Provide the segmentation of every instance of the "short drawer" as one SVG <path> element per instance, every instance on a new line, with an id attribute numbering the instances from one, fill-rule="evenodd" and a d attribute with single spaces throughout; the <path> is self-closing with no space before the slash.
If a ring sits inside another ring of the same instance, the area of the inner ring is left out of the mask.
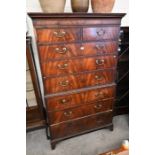
<path id="1" fill-rule="evenodd" d="M 89 73 L 73 75 L 64 76 L 52 78 L 45 78 L 44 81 L 44 86 L 45 94 L 49 94 L 53 93 L 66 91 L 76 89 L 88 87 L 98 85 L 105 84 L 109 84 L 115 81 L 115 70 L 111 69 L 104 71 L 97 71 Z"/>
<path id="2" fill-rule="evenodd" d="M 41 63 L 41 65 L 43 77 L 45 77 L 53 75 L 65 75 L 74 73 L 78 73 L 88 71 L 94 71 L 98 69 L 102 69 L 115 68 L 117 64 L 117 57 L 116 55 L 113 55 L 109 56 L 99 56 L 84 58 L 79 58 L 66 60 L 52 61 Z"/>
<path id="3" fill-rule="evenodd" d="M 37 42 L 40 43 L 46 43 L 61 42 L 70 42 L 79 41 L 80 39 L 80 28 L 42 28 L 40 29 L 36 29 L 37 37 Z"/>
<path id="4" fill-rule="evenodd" d="M 54 125 L 50 126 L 51 137 L 54 139 L 59 138 L 75 135 L 75 134 L 79 134 L 81 132 L 86 131 L 91 129 L 92 130 L 96 128 L 98 128 L 112 123 L 112 112 L 107 112 L 105 113 L 94 115 L 84 118 L 69 122 L 63 123 L 58 125 Z"/>
<path id="5" fill-rule="evenodd" d="M 85 91 L 80 93 L 77 93 L 69 95 L 65 95 L 54 97 L 52 97 L 46 98 L 46 101 L 47 111 L 51 111 L 62 110 L 78 106 L 86 103 L 90 103 L 97 102 L 102 100 L 102 101 L 107 99 L 115 97 L 115 86 L 111 86 L 109 87 L 96 89 L 94 90 Z"/>
<path id="6" fill-rule="evenodd" d="M 115 100 L 111 99 L 110 100 L 102 101 L 96 102 L 98 103 L 89 104 L 85 104 L 81 106 L 74 108 L 70 108 L 66 110 L 54 112 L 50 112 L 49 111 L 48 116 L 50 123 L 50 124 L 54 124 L 67 121 L 86 116 L 101 112 L 109 111 L 111 110 L 112 112 L 113 102 Z"/>
<path id="7" fill-rule="evenodd" d="M 83 28 L 83 40 L 85 41 L 89 41 L 93 40 L 91 41 L 100 40 L 114 40 L 112 39 L 118 40 L 120 28 L 119 26 L 113 27 L 107 26 L 109 27 L 95 27 Z"/>
<path id="8" fill-rule="evenodd" d="M 91 56 L 100 55 L 116 53 L 118 45 L 117 46 L 117 41 L 108 41 L 106 42 L 101 42 L 85 43 L 79 44 L 81 43 L 70 44 L 52 45 L 50 45 L 38 46 L 39 51 L 40 59 L 42 62 L 44 61 L 58 59 L 62 59 L 74 57 L 81 56 Z"/>

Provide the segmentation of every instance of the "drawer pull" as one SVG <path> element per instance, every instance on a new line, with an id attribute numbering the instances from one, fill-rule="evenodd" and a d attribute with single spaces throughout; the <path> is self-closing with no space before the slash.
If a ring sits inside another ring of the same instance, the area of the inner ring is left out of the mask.
<path id="1" fill-rule="evenodd" d="M 106 31 L 103 29 L 99 29 L 101 30 L 97 30 L 96 32 L 98 36 L 103 36 L 104 35 Z"/>
<path id="2" fill-rule="evenodd" d="M 61 48 L 63 49 L 57 48 L 55 48 L 55 51 L 60 54 L 64 54 L 69 50 L 65 47 Z"/>
<path id="3" fill-rule="evenodd" d="M 66 81 L 62 81 L 58 84 L 61 86 L 65 87 L 69 85 L 69 81 L 67 79 Z"/>
<path id="4" fill-rule="evenodd" d="M 62 31 L 55 31 L 54 34 L 56 37 L 61 38 L 65 36 L 66 32 L 64 31 L 60 32 Z"/>
<path id="5" fill-rule="evenodd" d="M 104 93 L 103 92 L 99 92 L 94 95 L 97 97 L 104 97 Z"/>
<path id="6" fill-rule="evenodd" d="M 62 65 L 60 63 L 58 66 L 59 69 L 66 69 L 68 66 L 68 64 L 66 63 Z"/>
<path id="7" fill-rule="evenodd" d="M 97 61 L 96 59 L 96 64 L 99 65 L 103 65 L 104 64 L 104 60 L 102 59 L 98 59 Z"/>
<path id="8" fill-rule="evenodd" d="M 102 80 L 103 78 L 103 76 L 101 76 L 95 75 L 95 79 L 98 80 Z"/>
<path id="9" fill-rule="evenodd" d="M 68 112 L 64 112 L 64 114 L 65 116 L 70 117 L 72 115 L 72 111 L 66 111 Z"/>
<path id="10" fill-rule="evenodd" d="M 65 99 L 64 99 L 60 100 L 61 105 L 62 104 L 65 104 L 69 102 L 69 100 Z"/>
<path id="11" fill-rule="evenodd" d="M 96 48 L 99 50 L 103 50 L 105 46 L 103 45 L 96 45 Z"/>
<path id="12" fill-rule="evenodd" d="M 97 109 L 101 109 L 102 107 L 102 105 L 100 103 L 99 105 L 95 105 L 94 108 Z"/>

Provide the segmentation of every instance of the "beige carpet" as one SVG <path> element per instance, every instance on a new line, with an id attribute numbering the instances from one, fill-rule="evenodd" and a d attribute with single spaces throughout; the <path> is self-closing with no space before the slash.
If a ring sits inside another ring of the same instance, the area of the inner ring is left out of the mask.
<path id="1" fill-rule="evenodd" d="M 127 139 L 128 139 L 129 134 L 128 133 L 128 125 L 129 127 L 128 119 L 128 115 L 121 115 L 119 116 L 115 116 L 113 120 L 114 126 L 114 130 L 112 133 L 111 131 L 107 129 L 103 129 L 80 136 L 59 142 L 56 146 L 55 150 L 51 150 L 50 143 L 50 141 L 46 139 L 45 130 L 45 129 L 38 130 L 31 132 L 27 133 L 26 151 L 27 155 L 97 155 L 103 152 L 119 147 L 121 144 L 122 140 Z"/>

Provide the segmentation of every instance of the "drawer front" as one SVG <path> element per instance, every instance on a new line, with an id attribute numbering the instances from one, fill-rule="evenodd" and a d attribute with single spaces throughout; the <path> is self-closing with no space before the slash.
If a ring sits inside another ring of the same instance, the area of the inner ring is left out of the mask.
<path id="1" fill-rule="evenodd" d="M 68 42 L 79 41 L 80 39 L 80 28 L 47 28 L 43 29 L 37 29 L 36 31 L 37 35 L 37 39 L 38 43 L 46 43 L 61 42 Z"/>
<path id="2" fill-rule="evenodd" d="M 58 75 L 66 75 L 70 73 L 76 73 L 82 70 L 81 66 L 81 62 L 80 64 L 79 59 L 78 61 L 76 60 L 65 60 L 61 61 L 52 61 L 46 62 L 41 64 L 42 72 L 42 74 L 44 77 L 52 75 L 52 76 L 55 75 L 53 76 Z"/>
<path id="3" fill-rule="evenodd" d="M 100 71 L 91 73 L 74 75 L 65 76 L 61 77 L 49 78 L 44 79 L 44 86 L 45 94 L 47 94 L 59 92 L 67 91 L 69 90 L 82 88 L 92 86 L 104 84 L 108 84 L 114 82 L 115 78 L 115 71 L 113 70 L 109 70 L 105 71 Z"/>
<path id="4" fill-rule="evenodd" d="M 111 99 L 110 100 L 102 101 L 95 103 L 91 104 L 87 104 L 80 106 L 76 108 L 71 108 L 66 110 L 54 112 L 50 112 L 48 113 L 50 124 L 54 124 L 67 121 L 69 120 L 73 120 L 74 119 L 79 118 L 90 115 L 101 112 L 103 112 L 107 111 L 112 110 L 113 102 L 115 100 Z"/>
<path id="5" fill-rule="evenodd" d="M 87 28 L 83 28 L 83 40 L 89 41 L 91 40 L 93 41 L 98 40 L 111 39 L 109 40 L 114 39 L 118 39 L 120 28 L 121 27 L 111 27 L 107 26 L 109 27 L 95 27 Z"/>
<path id="6" fill-rule="evenodd" d="M 79 56 L 91 56 L 107 54 L 115 53 L 117 50 L 117 48 L 118 46 L 116 41 L 107 42 L 99 42 L 89 43 L 77 44 L 79 43 L 74 44 L 70 44 L 54 45 L 39 46 L 38 48 L 39 50 L 40 59 L 42 62 L 44 61 L 58 59 L 62 59 Z"/>
<path id="7" fill-rule="evenodd" d="M 53 78 L 49 78 L 44 80 L 44 86 L 45 94 L 49 94 L 53 93 L 66 91 L 74 89 L 80 88 L 80 76 L 76 76 L 70 75 L 71 76 L 66 76 Z"/>
<path id="8" fill-rule="evenodd" d="M 110 112 L 106 112 L 108 113 L 104 113 L 87 117 L 88 118 L 84 118 L 74 121 L 65 123 L 57 125 L 50 126 L 51 135 L 51 139 L 52 137 L 53 139 L 65 137 L 80 133 L 81 132 L 86 131 L 92 129 L 93 129 L 104 126 L 104 125 L 111 124 L 112 122 L 112 113 Z"/>
<path id="9" fill-rule="evenodd" d="M 66 109 L 70 108 L 87 103 L 92 103 L 98 101 L 104 100 L 109 98 L 113 98 L 115 95 L 115 86 L 111 86 L 111 87 L 97 89 L 95 90 L 86 91 L 81 93 L 78 93 L 70 95 L 64 95 L 56 97 L 47 98 L 46 101 L 47 111 L 63 110 Z"/>
<path id="10" fill-rule="evenodd" d="M 113 56 L 99 56 L 86 58 L 76 59 L 63 60 L 57 61 L 52 61 L 46 62 L 41 64 L 42 69 L 42 73 L 44 77 L 52 75 L 63 75 L 71 73 L 77 73 L 87 71 L 93 71 L 99 69 L 105 69 L 112 68 L 116 67 L 117 63 L 117 56 L 115 55 L 111 55 Z"/>
<path id="11" fill-rule="evenodd" d="M 80 79 L 82 82 L 81 81 L 82 85 L 80 86 L 85 87 L 86 87 L 98 85 L 109 84 L 115 81 L 115 70 L 109 69 L 110 70 L 103 71 L 99 71 L 87 74 L 83 74 L 83 76 L 80 76 Z"/>

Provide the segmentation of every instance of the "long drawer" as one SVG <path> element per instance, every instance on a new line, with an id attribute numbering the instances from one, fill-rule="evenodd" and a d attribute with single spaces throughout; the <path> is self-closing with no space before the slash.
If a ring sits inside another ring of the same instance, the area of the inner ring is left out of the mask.
<path id="1" fill-rule="evenodd" d="M 101 88 L 93 90 L 86 91 L 79 93 L 64 95 L 59 96 L 55 97 L 46 98 L 46 102 L 47 110 L 48 112 L 58 110 L 62 110 L 70 108 L 83 104 L 87 103 L 91 103 L 107 99 L 115 97 L 115 86 L 109 86 L 111 87 Z"/>
<path id="2" fill-rule="evenodd" d="M 93 56 L 98 55 L 109 54 L 116 53 L 118 45 L 117 46 L 117 41 L 109 41 L 105 42 L 100 42 L 84 43 L 66 44 L 48 45 L 40 46 L 38 47 L 39 51 L 40 59 L 42 62 L 44 61 L 56 59 L 63 59 L 72 57 L 83 56 Z"/>
<path id="3" fill-rule="evenodd" d="M 68 59 L 56 61 L 50 61 L 42 63 L 41 64 L 42 71 L 43 77 L 61 75 L 66 75 L 70 73 L 77 73 L 87 71 L 93 71 L 99 69 L 115 68 L 117 64 L 117 57 L 116 55 L 112 55 L 110 56 L 100 56 L 84 58 Z"/>
<path id="4" fill-rule="evenodd" d="M 111 39 L 109 40 L 114 39 L 118 39 L 119 34 L 120 30 L 120 27 L 118 26 L 111 26 L 113 27 L 107 26 L 109 27 L 91 27 L 83 28 L 83 40 L 90 41 L 100 40 L 109 39 L 107 40 Z"/>
<path id="5" fill-rule="evenodd" d="M 113 82 L 114 82 L 115 78 L 115 70 L 111 69 L 112 70 L 100 71 L 83 74 L 71 75 L 58 77 L 52 78 L 48 78 L 44 79 L 44 88 L 45 94 L 49 94 L 53 93 L 66 91 L 76 89 L 92 86 L 105 84 L 109 84 Z"/>
<path id="6" fill-rule="evenodd" d="M 65 27 L 67 28 L 47 28 L 37 29 L 36 31 L 37 35 L 37 39 L 38 43 L 46 43 L 61 42 L 71 42 L 80 40 L 80 28 L 69 28 Z"/>
<path id="7" fill-rule="evenodd" d="M 69 122 L 63 123 L 58 125 L 54 125 L 50 126 L 51 136 L 53 139 L 57 138 L 61 138 L 74 135 L 75 134 L 79 134 L 81 132 L 90 130 L 101 127 L 105 125 L 113 123 L 112 122 L 112 112 L 104 112 L 106 113 L 102 113 L 98 114 L 83 118 L 79 119 Z"/>
<path id="8" fill-rule="evenodd" d="M 90 115 L 101 112 L 109 111 L 113 111 L 112 110 L 114 99 L 108 99 L 110 100 L 101 101 L 94 103 L 81 105 L 81 106 L 73 108 L 70 108 L 65 110 L 53 112 L 49 112 L 48 115 L 50 125 L 51 124 L 56 124 L 62 122 L 69 121 L 67 120 L 72 120 L 78 118 L 79 118 Z"/>

